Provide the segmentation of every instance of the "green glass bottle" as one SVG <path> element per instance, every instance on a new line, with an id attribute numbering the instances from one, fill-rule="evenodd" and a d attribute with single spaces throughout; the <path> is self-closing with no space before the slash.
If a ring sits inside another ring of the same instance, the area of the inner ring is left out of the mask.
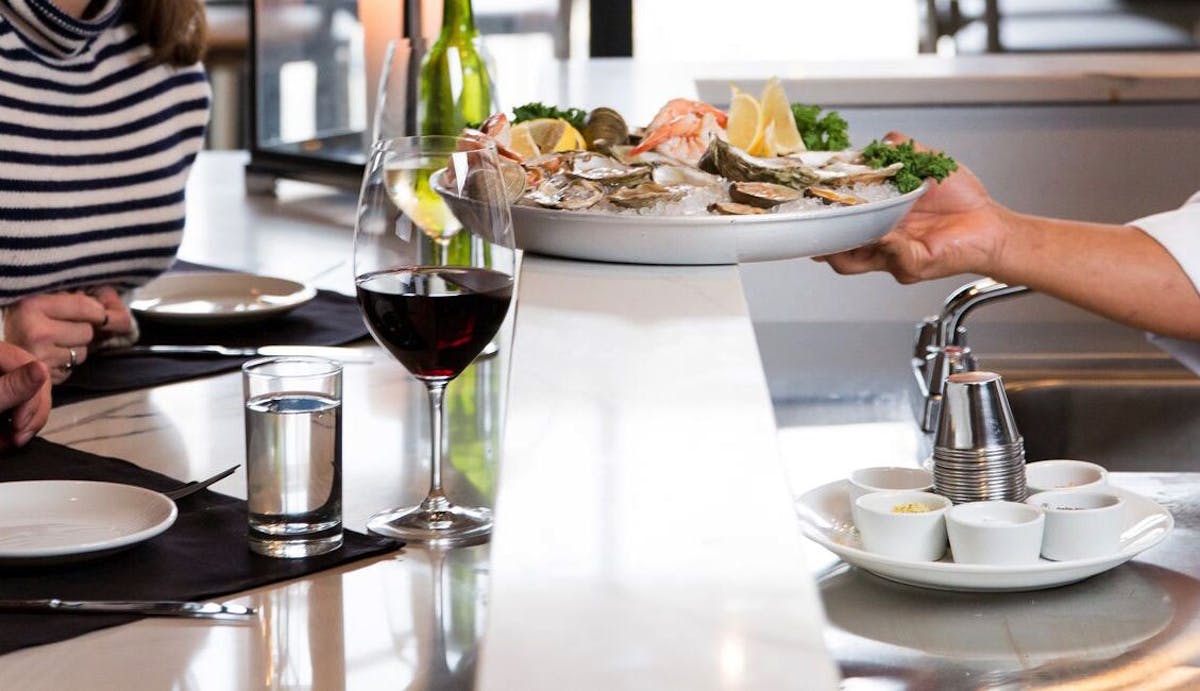
<path id="1" fill-rule="evenodd" d="M 422 61 L 419 75 L 418 120 L 421 134 L 457 135 L 466 127 L 476 127 L 492 113 L 492 83 L 487 66 L 478 46 L 479 33 L 475 26 L 471 0 L 444 0 L 443 23 L 440 34 Z"/>

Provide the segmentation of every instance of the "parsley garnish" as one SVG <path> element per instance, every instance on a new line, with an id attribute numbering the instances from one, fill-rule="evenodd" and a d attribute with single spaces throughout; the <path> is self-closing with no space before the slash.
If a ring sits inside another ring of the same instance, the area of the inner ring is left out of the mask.
<path id="1" fill-rule="evenodd" d="M 561 109 L 538 102 L 531 102 L 513 109 L 514 117 L 513 124 L 541 118 L 560 118 L 569 122 L 575 129 L 582 130 L 588 112 L 578 108 Z"/>
<path id="2" fill-rule="evenodd" d="M 905 165 L 892 180 L 902 194 L 919 188 L 925 178 L 933 178 L 939 183 L 959 167 L 951 157 L 939 152 L 921 152 L 915 150 L 915 143 L 911 140 L 895 146 L 875 140 L 862 151 L 866 163 L 875 168 L 881 168 L 899 162 Z"/>
<path id="3" fill-rule="evenodd" d="M 838 151 L 849 148 L 848 123 L 835 111 L 829 111 L 822 118 L 821 107 L 813 105 L 791 104 L 791 110 L 801 136 L 807 149 L 814 150 Z"/>

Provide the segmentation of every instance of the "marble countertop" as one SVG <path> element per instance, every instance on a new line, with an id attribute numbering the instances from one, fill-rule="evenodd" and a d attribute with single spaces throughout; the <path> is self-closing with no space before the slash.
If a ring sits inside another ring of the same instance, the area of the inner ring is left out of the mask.
<path id="1" fill-rule="evenodd" d="M 824 618 L 803 550 L 776 441 L 771 404 L 736 266 L 689 269 L 581 264 L 529 256 L 523 262 L 515 327 L 505 327 L 499 356 L 475 366 L 457 385 L 482 408 L 450 409 L 451 448 L 468 434 L 485 450 L 447 472 L 447 492 L 496 507 L 494 542 L 441 554 L 412 549 L 232 597 L 261 607 L 258 620 L 241 626 L 149 619 L 0 657 L 0 685 L 26 689 L 93 688 L 351 689 L 412 688 L 557 689 L 654 689 L 835 688 L 839 675 L 823 641 Z M 203 153 L 191 177 L 183 259 L 305 280 L 345 292 L 349 287 L 354 198 L 299 183 L 281 183 L 278 198 L 245 197 L 241 185 L 243 155 Z M 240 376 L 232 373 L 56 408 L 44 433 L 52 441 L 126 459 L 181 479 L 203 477 L 243 457 Z M 373 511 L 418 500 L 425 488 L 427 438 L 423 390 L 381 350 L 374 364 L 345 369 L 344 508 L 347 527 L 361 530 Z M 214 489 L 244 497 L 241 471 Z"/>

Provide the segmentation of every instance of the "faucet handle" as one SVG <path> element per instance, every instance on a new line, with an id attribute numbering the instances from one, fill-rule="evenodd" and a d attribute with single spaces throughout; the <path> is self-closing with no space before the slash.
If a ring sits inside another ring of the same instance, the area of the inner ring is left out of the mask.
<path id="1" fill-rule="evenodd" d="M 924 361 L 930 359 L 931 355 L 930 348 L 936 348 L 940 330 L 940 318 L 936 315 L 931 315 L 916 324 L 916 334 L 913 353 L 913 359 Z"/>
<path id="2" fill-rule="evenodd" d="M 930 347 L 929 363 L 926 379 L 927 389 L 930 395 L 940 395 L 949 376 L 956 373 L 973 370 L 975 366 L 975 361 L 968 346 L 950 346 L 940 347 Z"/>
<path id="3" fill-rule="evenodd" d="M 943 403 L 943 394 L 946 382 L 950 375 L 975 369 L 976 365 L 969 347 L 951 345 L 942 347 L 932 346 L 928 348 L 928 358 L 924 363 L 922 384 L 924 397 L 923 403 L 918 410 L 919 422 L 924 432 L 933 432 L 939 420 Z"/>

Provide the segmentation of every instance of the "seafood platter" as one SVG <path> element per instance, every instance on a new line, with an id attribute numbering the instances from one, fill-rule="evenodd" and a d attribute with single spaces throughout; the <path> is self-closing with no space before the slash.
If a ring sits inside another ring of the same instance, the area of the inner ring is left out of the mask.
<path id="1" fill-rule="evenodd" d="M 507 176 L 517 243 L 522 249 L 555 256 L 598 261 L 653 264 L 726 264 L 820 255 L 850 249 L 880 238 L 900 219 L 934 180 L 943 179 L 956 165 L 944 154 L 916 151 L 910 142 L 896 146 L 876 141 L 861 149 L 851 148 L 845 122 L 836 113 L 789 102 L 778 80 L 772 79 L 758 98 L 735 89 L 727 112 L 704 102 L 678 98 L 667 102 L 644 128 L 632 127 L 614 108 L 562 109 L 537 103 L 516 108 L 513 119 L 500 112 L 466 134 L 494 142 L 504 161 L 515 169 Z"/>

